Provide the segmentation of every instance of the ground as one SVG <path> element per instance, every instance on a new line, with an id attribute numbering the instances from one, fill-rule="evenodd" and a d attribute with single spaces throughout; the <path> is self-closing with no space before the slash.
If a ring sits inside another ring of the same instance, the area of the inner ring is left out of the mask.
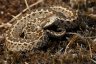
<path id="1" fill-rule="evenodd" d="M 11 58 L 6 60 L 5 55 L 6 55 L 5 50 L 4 41 L 5 43 L 4 34 L 7 29 L 4 24 L 9 22 L 12 18 L 21 12 L 26 8 L 25 0 L 0 0 L 0 64 L 95 64 L 96 62 L 96 30 L 96 1 L 94 0 L 76 0 L 78 1 L 72 0 L 42 0 L 42 2 L 33 7 L 33 9 L 36 8 L 44 6 L 48 4 L 48 5 L 52 5 L 54 4 L 58 5 L 62 3 L 61 2 L 65 3 L 74 9 L 78 10 L 80 15 L 78 21 L 82 22 L 76 29 L 72 29 L 72 31 L 70 27 L 69 27 L 70 29 L 66 31 L 73 33 L 74 32 L 76 32 L 77 33 L 70 35 L 66 34 L 66 35 L 60 38 L 57 38 L 49 37 L 49 43 L 45 46 L 39 50 L 34 52 L 29 51 L 18 53 L 13 53 L 11 52 L 9 53 Z M 27 0 L 29 6 L 37 2 L 37 0 Z M 89 27 L 84 27 L 87 26 Z"/>

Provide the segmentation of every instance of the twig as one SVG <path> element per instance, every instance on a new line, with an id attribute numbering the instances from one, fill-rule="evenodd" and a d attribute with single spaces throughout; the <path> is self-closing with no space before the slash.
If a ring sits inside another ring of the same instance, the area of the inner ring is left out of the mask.
<path id="1" fill-rule="evenodd" d="M 73 35 L 73 36 L 70 40 L 65 49 L 64 56 L 66 54 L 69 47 L 71 45 L 78 39 L 78 35 Z"/>
<path id="2" fill-rule="evenodd" d="M 95 42 L 96 42 L 96 38 L 92 41 Z"/>
<path id="3" fill-rule="evenodd" d="M 4 34 L 0 35 L 0 42 L 4 39 L 4 35 L 2 35 Z"/>
<path id="4" fill-rule="evenodd" d="M 25 12 L 30 8 L 31 8 L 36 5 L 44 1 L 42 0 L 38 0 L 37 2 L 31 5 L 30 4 L 28 9 L 28 7 L 22 11 L 22 12 L 17 15 L 12 19 L 9 21 L 10 23 L 14 21 L 16 18 L 17 20 L 19 16 L 24 12 Z"/>
<path id="5" fill-rule="evenodd" d="M 12 24 L 8 23 L 2 23 L 4 24 L 0 25 L 0 28 L 5 27 L 6 28 L 11 27 Z"/>
<path id="6" fill-rule="evenodd" d="M 90 14 L 87 16 L 89 16 L 94 19 L 96 19 L 96 14 Z"/>
<path id="7" fill-rule="evenodd" d="M 96 64 L 96 61 L 92 59 L 90 60 Z"/>
<path id="8" fill-rule="evenodd" d="M 25 64 L 30 64 L 26 62 L 25 62 Z"/>
<path id="9" fill-rule="evenodd" d="M 4 64 L 8 64 L 8 62 L 4 60 L 3 64 L 4 62 Z"/>
<path id="10" fill-rule="evenodd" d="M 27 8 L 30 12 L 30 10 L 27 0 L 24 0 Z"/>
<path id="11" fill-rule="evenodd" d="M 96 38 L 96 36 L 88 37 L 86 37 L 82 35 L 82 36 L 78 33 L 74 33 L 68 32 L 65 34 L 75 34 L 79 36 L 81 38 Z"/>
<path id="12" fill-rule="evenodd" d="M 91 42 L 89 38 L 88 44 L 89 46 L 90 56 L 92 59 L 92 51 L 91 46 L 89 42 L 93 43 L 92 42 L 92 40 Z"/>

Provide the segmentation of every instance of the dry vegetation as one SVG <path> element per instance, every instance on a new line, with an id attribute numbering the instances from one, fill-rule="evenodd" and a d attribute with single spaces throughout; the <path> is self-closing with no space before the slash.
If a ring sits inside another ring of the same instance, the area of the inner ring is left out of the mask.
<path id="1" fill-rule="evenodd" d="M 35 0 L 0 0 L 0 64 L 96 64 L 96 0 L 37 0 L 39 1 Z M 23 11 L 23 10 L 30 5 L 32 6 L 32 9 L 48 5 L 52 5 L 55 4 L 57 5 L 63 3 L 61 2 L 65 3 L 64 2 L 71 7 L 77 10 L 78 10 L 78 15 L 79 13 L 78 19 L 78 23 L 75 24 L 78 26 L 74 29 L 69 27 L 68 32 L 63 37 L 59 38 L 49 37 L 49 43 L 45 46 L 36 51 L 33 52 L 29 51 L 17 53 L 10 52 L 8 57 L 10 57 L 10 58 L 6 60 L 6 55 L 4 43 L 4 34 L 8 27 L 10 27 L 11 24 L 9 22 L 11 19 L 19 13 Z M 27 6 L 26 5 L 25 1 L 27 1 Z M 33 6 L 34 5 L 36 6 Z"/>

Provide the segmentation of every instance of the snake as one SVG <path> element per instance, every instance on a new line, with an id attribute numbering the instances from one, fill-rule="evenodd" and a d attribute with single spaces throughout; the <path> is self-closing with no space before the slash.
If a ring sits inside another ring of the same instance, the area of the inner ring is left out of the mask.
<path id="1" fill-rule="evenodd" d="M 17 18 L 13 19 L 12 18 L 13 23 L 11 27 L 9 28 L 8 29 L 5 34 L 5 44 L 6 48 L 10 51 L 22 51 L 31 50 L 35 48 L 37 48 L 48 41 L 48 36 L 46 32 L 47 31 L 43 29 L 44 27 L 52 25 L 55 21 L 55 20 L 59 18 L 60 19 L 67 20 L 65 21 L 74 22 L 72 21 L 77 19 L 77 15 L 76 11 L 67 6 L 61 5 L 51 5 L 53 6 L 48 6 L 35 9 L 29 11 L 25 13 L 20 14 Z M 64 17 L 66 18 L 63 18 Z"/>

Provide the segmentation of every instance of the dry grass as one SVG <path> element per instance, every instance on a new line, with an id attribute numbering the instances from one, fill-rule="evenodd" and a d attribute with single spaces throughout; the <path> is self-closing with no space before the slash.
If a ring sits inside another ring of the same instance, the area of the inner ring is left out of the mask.
<path id="1" fill-rule="evenodd" d="M 89 0 L 86 3 L 82 1 L 82 3 L 79 2 L 79 0 L 76 2 L 70 3 L 69 1 L 63 0 L 31 0 L 1 0 L 0 3 L 3 3 L 1 4 L 0 5 L 0 64 L 91 64 L 96 63 L 96 40 L 95 42 L 96 36 L 96 12 L 94 8 L 96 8 L 96 4 L 95 0 Z M 38 50 L 34 51 L 36 52 L 29 51 L 18 53 L 19 52 L 12 53 L 14 52 L 9 52 L 8 55 L 9 58 L 6 60 L 5 52 L 4 41 L 4 34 L 7 29 L 5 29 L 9 27 L 13 24 L 9 24 L 12 23 L 11 21 L 9 22 L 13 17 L 16 18 L 16 14 L 18 18 L 19 13 L 22 14 L 22 10 L 24 12 L 27 10 L 31 11 L 30 10 L 31 7 L 32 9 L 48 5 L 58 4 L 57 5 L 62 3 L 64 2 L 71 7 L 72 4 L 72 8 L 73 8 L 79 11 L 79 13 L 83 12 L 78 21 L 82 22 L 75 30 L 75 32 L 73 28 L 72 30 L 70 29 L 68 30 L 66 35 L 60 38 L 55 38 L 49 37 L 49 41 L 48 45 L 43 47 Z M 85 27 L 86 24 L 89 27 Z M 81 4 L 76 4 L 74 3 L 79 3 Z"/>

